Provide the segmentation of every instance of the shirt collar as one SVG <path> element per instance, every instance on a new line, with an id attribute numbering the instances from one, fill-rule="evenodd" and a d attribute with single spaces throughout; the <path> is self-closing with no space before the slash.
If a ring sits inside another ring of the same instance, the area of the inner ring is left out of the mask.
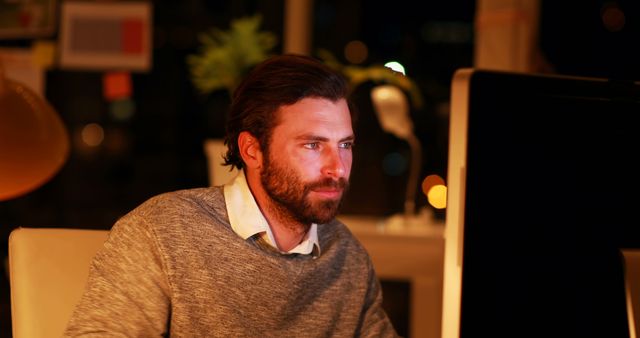
<path id="1" fill-rule="evenodd" d="M 224 186 L 224 194 L 228 216 L 231 226 L 235 233 L 245 240 L 257 234 L 266 235 L 265 241 L 273 247 L 277 248 L 273 234 L 266 219 L 260 210 L 250 190 L 244 174 L 244 170 L 240 170 L 237 176 L 231 181 Z M 317 231 L 317 224 L 313 223 L 302 242 L 298 245 L 286 253 L 313 254 L 319 255 L 320 250 Z"/>

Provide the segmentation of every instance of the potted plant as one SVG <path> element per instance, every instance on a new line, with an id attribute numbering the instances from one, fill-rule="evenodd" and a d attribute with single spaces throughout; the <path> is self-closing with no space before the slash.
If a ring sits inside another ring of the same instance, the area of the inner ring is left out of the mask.
<path id="1" fill-rule="evenodd" d="M 259 30 L 263 19 L 260 15 L 255 15 L 232 20 L 228 30 L 213 28 L 202 33 L 198 37 L 201 45 L 197 52 L 187 56 L 187 62 L 192 82 L 197 91 L 202 95 L 207 96 L 219 91 L 226 91 L 227 105 L 234 90 L 248 71 L 254 66 L 269 57 L 277 42 L 277 36 L 271 32 Z M 209 138 L 204 141 L 204 150 L 207 157 L 209 173 L 209 181 L 211 185 L 219 185 L 223 184 L 236 174 L 235 170 L 230 171 L 222 165 L 222 155 L 227 152 L 222 138 Z M 226 118 L 227 108 L 225 104 L 218 113 Z M 225 118 L 218 118 L 219 121 L 225 121 Z"/>

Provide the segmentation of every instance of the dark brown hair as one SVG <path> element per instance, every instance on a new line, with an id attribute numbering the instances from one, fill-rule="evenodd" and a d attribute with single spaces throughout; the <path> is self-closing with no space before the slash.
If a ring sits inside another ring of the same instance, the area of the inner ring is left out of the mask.
<path id="1" fill-rule="evenodd" d="M 238 147 L 238 136 L 243 131 L 247 131 L 257 138 L 263 151 L 267 152 L 273 128 L 278 124 L 277 110 L 282 106 L 291 105 L 307 97 L 324 98 L 334 102 L 348 97 L 348 84 L 344 76 L 321 62 L 311 57 L 299 55 L 286 54 L 272 57 L 257 65 L 248 75 L 234 92 L 227 122 L 225 143 L 228 149 L 225 159 L 225 165 L 230 165 L 240 169 L 244 166 Z M 350 109 L 352 116 L 354 109 Z"/>

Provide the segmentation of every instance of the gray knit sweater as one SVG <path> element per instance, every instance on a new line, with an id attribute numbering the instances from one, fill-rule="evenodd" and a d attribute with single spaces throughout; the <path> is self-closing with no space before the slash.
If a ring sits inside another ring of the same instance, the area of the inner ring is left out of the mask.
<path id="1" fill-rule="evenodd" d="M 230 227 L 221 187 L 177 191 L 156 196 L 121 218 L 112 229 L 108 240 L 93 260 L 86 290 L 69 323 L 65 335 L 148 337 L 160 336 L 185 337 L 391 337 L 397 336 L 381 305 L 382 296 L 380 286 L 367 253 L 345 226 L 337 221 L 318 226 L 321 255 L 315 258 L 310 255 L 284 255 L 264 248 L 252 240 L 242 240 Z"/>

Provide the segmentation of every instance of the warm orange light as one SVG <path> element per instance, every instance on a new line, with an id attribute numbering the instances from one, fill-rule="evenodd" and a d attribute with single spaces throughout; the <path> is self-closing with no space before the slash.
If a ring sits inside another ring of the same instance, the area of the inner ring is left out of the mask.
<path id="1" fill-rule="evenodd" d="M 446 208 L 447 188 L 443 179 L 438 175 L 429 175 L 423 180 L 422 185 L 422 189 L 423 193 L 427 196 L 428 201 L 430 205 L 437 209 L 441 209 Z"/>
<path id="2" fill-rule="evenodd" d="M 428 191 L 427 196 L 429 202 L 434 208 L 438 209 L 442 209 L 446 208 L 447 200 L 447 187 L 443 185 L 435 185 Z"/>
<path id="3" fill-rule="evenodd" d="M 443 179 L 438 175 L 432 174 L 434 175 L 429 175 L 423 180 L 422 185 L 422 190 L 425 195 L 427 195 L 429 191 L 433 186 L 438 185 L 445 185 L 445 183 Z"/>
<path id="4" fill-rule="evenodd" d="M 5 78 L 0 64 L 0 201 L 10 199 L 32 191 L 46 182 L 58 172 L 67 159 L 69 152 L 69 141 L 66 129 L 61 120 L 52 107 L 33 91 L 19 83 Z"/>

